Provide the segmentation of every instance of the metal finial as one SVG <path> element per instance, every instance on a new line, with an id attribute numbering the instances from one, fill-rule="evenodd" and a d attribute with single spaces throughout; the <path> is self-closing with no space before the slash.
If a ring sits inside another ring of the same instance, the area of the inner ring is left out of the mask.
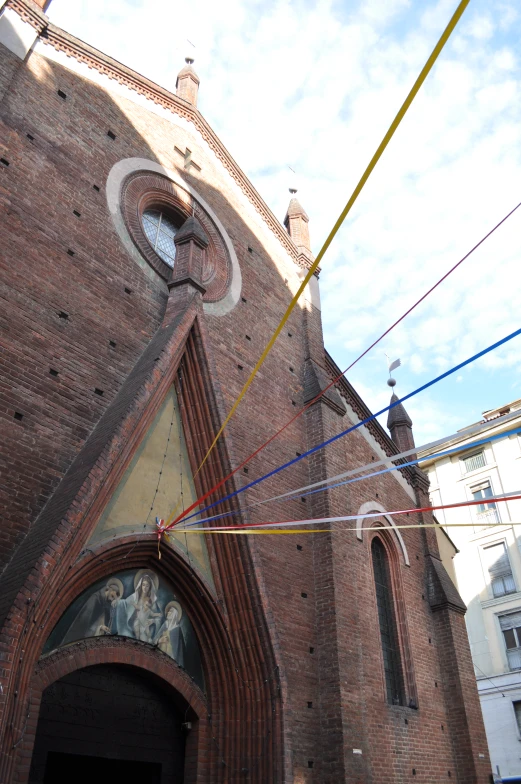
<path id="1" fill-rule="evenodd" d="M 392 388 L 396 385 L 396 380 L 391 377 L 391 372 L 397 368 L 401 366 L 401 360 L 397 359 L 390 363 L 389 356 L 385 354 L 387 360 L 387 364 L 389 373 L 389 378 L 386 383 Z"/>
<path id="2" fill-rule="evenodd" d="M 185 61 L 188 65 L 192 65 L 194 62 L 194 58 L 187 56 L 186 58 L 185 56 Z"/>
<path id="3" fill-rule="evenodd" d="M 290 187 L 289 190 L 290 194 L 294 195 L 295 194 L 297 193 L 297 189 L 292 187 Z"/>

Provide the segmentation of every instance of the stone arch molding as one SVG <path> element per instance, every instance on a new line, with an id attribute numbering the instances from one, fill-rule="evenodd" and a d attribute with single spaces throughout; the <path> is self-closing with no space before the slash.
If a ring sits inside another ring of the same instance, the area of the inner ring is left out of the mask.
<path id="1" fill-rule="evenodd" d="M 127 158 L 116 163 L 109 172 L 106 185 L 106 195 L 108 207 L 116 230 L 128 254 L 148 275 L 156 281 L 161 279 L 144 258 L 136 246 L 129 232 L 122 209 L 121 196 L 126 181 L 133 175 L 149 172 L 164 177 L 179 186 L 192 196 L 214 223 L 223 241 L 229 256 L 231 267 L 230 281 L 224 296 L 216 302 L 203 302 L 203 310 L 209 315 L 222 316 L 231 311 L 239 300 L 242 284 L 242 278 L 238 260 L 230 238 L 218 217 L 202 196 L 175 171 L 164 167 L 153 161 L 143 158 Z"/>
<path id="2" fill-rule="evenodd" d="M 157 650 L 136 641 L 119 637 L 115 638 L 98 637 L 76 642 L 65 648 L 58 649 L 41 657 L 35 668 L 31 684 L 33 691 L 42 693 L 50 685 L 65 676 L 79 669 L 100 664 L 123 665 L 130 666 L 158 677 L 179 694 L 196 714 L 199 719 L 204 719 L 208 712 L 208 705 L 204 693 L 193 681 L 188 674 L 171 659 Z"/>
<path id="3" fill-rule="evenodd" d="M 363 541 L 363 527 L 366 520 L 360 516 L 373 512 L 380 512 L 388 527 L 392 529 L 399 543 L 404 559 L 405 565 L 410 566 L 410 562 L 406 546 L 400 531 L 390 515 L 381 504 L 373 501 L 369 501 L 362 504 L 357 513 L 359 516 L 356 522 L 356 532 L 358 540 Z"/>

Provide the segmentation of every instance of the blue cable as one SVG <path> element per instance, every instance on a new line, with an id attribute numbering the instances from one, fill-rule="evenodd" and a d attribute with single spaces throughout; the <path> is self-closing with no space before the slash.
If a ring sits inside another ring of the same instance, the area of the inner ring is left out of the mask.
<path id="1" fill-rule="evenodd" d="M 435 459 L 473 448 L 498 439 L 521 433 L 521 426 L 478 441 L 438 453 L 433 454 L 428 457 L 419 458 L 405 463 L 401 463 L 372 473 L 352 478 L 333 484 L 325 484 L 323 487 L 311 490 L 292 496 L 286 496 L 282 499 L 271 499 L 246 507 L 245 511 L 259 506 L 272 500 L 293 500 L 334 488 L 366 479 L 372 478 L 379 475 L 411 466 L 423 461 Z M 229 512 L 199 520 L 189 525 L 194 525 L 212 521 L 237 514 L 237 512 Z"/>
<path id="2" fill-rule="evenodd" d="M 271 471 L 241 488 L 212 503 L 200 510 L 179 521 L 174 528 L 201 514 L 217 505 L 226 501 L 255 486 L 265 480 L 325 447 L 360 427 L 435 384 L 511 340 L 521 334 L 520 328 L 507 336 L 442 374 L 374 414 L 316 446 Z M 191 525 L 199 524 L 198 520 Z"/>
<path id="3" fill-rule="evenodd" d="M 293 500 L 348 484 L 356 482 L 410 466 L 427 460 L 432 460 L 466 450 L 472 449 L 483 444 L 513 435 L 521 433 L 521 427 L 506 431 L 489 437 L 441 452 L 432 454 L 427 457 L 419 458 L 408 462 L 402 463 L 373 472 L 369 474 L 365 474 L 333 484 L 326 484 L 322 487 L 282 498 L 267 499 L 245 508 L 243 511 L 248 511 L 270 501 L 282 501 Z M 201 524 L 238 514 L 234 511 L 225 513 L 202 519 L 190 524 L 191 525 Z M 393 460 L 392 456 L 388 459 Z"/>

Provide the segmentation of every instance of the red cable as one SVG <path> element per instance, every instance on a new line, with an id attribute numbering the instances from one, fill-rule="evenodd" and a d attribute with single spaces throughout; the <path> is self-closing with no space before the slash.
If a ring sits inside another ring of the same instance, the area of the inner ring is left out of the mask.
<path id="1" fill-rule="evenodd" d="M 428 512 L 443 509 L 447 509 L 477 505 L 486 505 L 498 502 L 517 500 L 521 499 L 521 495 L 513 495 L 505 498 L 497 497 L 492 497 L 488 499 L 482 499 L 471 501 L 460 502 L 451 504 L 392 511 L 386 511 L 384 514 L 394 516 L 412 513 Z M 268 528 L 272 526 L 298 524 L 302 524 L 305 520 L 290 520 L 286 521 L 278 521 L 266 523 L 246 523 L 229 526 L 212 527 L 211 531 L 224 531 L 242 529 L 254 527 L 261 527 Z M 346 519 L 354 519 L 372 516 L 371 514 L 350 516 Z M 336 518 L 325 518 L 323 522 L 341 522 Z M 310 523 L 320 524 L 321 517 L 316 520 L 309 519 Z M 380 516 L 384 513 L 374 514 L 375 517 Z"/>
<path id="2" fill-rule="evenodd" d="M 343 371 L 337 376 L 313 399 L 309 402 L 291 419 L 280 429 L 224 478 L 198 499 L 188 508 L 174 519 L 164 530 L 169 530 L 219 488 L 247 463 L 256 456 L 288 427 L 312 405 L 316 402 L 350 370 L 424 300 L 487 239 L 521 206 L 521 201 L 462 258 L 444 275 L 413 305 Z"/>

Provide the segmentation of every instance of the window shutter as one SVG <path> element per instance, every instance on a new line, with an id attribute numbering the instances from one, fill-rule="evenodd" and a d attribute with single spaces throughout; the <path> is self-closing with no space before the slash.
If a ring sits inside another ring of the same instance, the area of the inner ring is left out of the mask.
<path id="1" fill-rule="evenodd" d="M 515 613 L 511 613 L 507 615 L 502 616 L 499 618 L 501 630 L 504 631 L 515 628 L 521 627 L 521 612 L 517 612 Z"/>
<path id="2" fill-rule="evenodd" d="M 471 493 L 474 494 L 481 491 L 486 491 L 484 490 L 490 489 L 490 480 L 486 480 L 482 482 L 471 486 L 470 489 Z"/>

